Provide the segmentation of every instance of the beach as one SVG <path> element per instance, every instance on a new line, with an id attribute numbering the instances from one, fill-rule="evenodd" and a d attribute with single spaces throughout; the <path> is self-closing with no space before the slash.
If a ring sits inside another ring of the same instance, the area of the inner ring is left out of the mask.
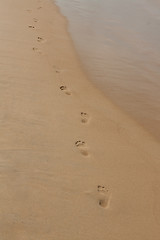
<path id="1" fill-rule="evenodd" d="M 66 16 L 68 23 L 68 30 L 73 40 L 74 46 L 80 58 L 89 79 L 94 82 L 97 87 L 115 104 L 126 112 L 155 137 L 160 142 L 160 89 L 159 78 L 160 80 L 160 69 L 159 65 L 160 59 L 160 39 L 159 28 L 160 4 L 152 0 L 136 0 L 132 1 L 124 0 L 116 0 L 118 1 L 108 0 L 93 1 L 87 0 L 55 0 L 60 8 L 62 15 Z"/>
<path id="2" fill-rule="evenodd" d="M 110 101 L 94 84 L 89 81 L 73 46 L 72 40 L 67 31 L 67 21 L 60 13 L 58 8 L 51 0 L 2 0 L 0 4 L 0 124 L 0 220 L 0 240 L 34 240 L 38 239 L 53 240 L 107 240 L 160 240 L 160 150 L 159 143 L 133 120 Z"/>

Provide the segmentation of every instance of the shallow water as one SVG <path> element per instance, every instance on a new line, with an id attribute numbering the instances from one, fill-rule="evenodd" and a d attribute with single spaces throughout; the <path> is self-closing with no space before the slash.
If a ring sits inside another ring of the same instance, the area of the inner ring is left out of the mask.
<path id="1" fill-rule="evenodd" d="M 72 36 L 76 48 L 81 58 L 85 68 L 91 78 L 115 103 L 128 112 L 155 136 L 160 140 L 160 51 L 160 3 L 156 0 L 66 0 L 56 0 L 57 5 L 60 7 L 62 14 L 66 16 L 69 21 L 69 30 Z"/>

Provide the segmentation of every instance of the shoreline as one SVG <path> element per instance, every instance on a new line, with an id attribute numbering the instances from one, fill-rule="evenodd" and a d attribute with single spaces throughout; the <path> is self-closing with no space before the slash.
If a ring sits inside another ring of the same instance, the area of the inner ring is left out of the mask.
<path id="1" fill-rule="evenodd" d="M 4 240 L 53 239 L 66 240 L 71 239 L 75 240 L 120 239 L 140 240 L 153 239 L 158 240 L 160 235 L 159 225 L 160 221 L 160 195 L 159 191 L 160 175 L 160 155 L 159 144 L 145 131 L 106 98 L 88 79 L 82 68 L 67 30 L 66 20 L 60 13 L 58 7 L 50 0 L 45 1 L 21 0 L 6 0 L 0 3 L 0 27 L 1 31 L 0 46 L 1 54 L 0 59 L 1 67 L 0 94 L 1 98 L 0 155 L 1 196 L 0 201 L 1 223 L 0 238 Z"/>
<path id="2" fill-rule="evenodd" d="M 75 57 L 83 74 L 88 82 L 95 88 L 100 92 L 100 93 L 106 100 L 108 102 L 116 109 L 129 119 L 132 123 L 134 125 L 141 129 L 147 134 L 149 138 L 154 139 L 152 140 L 158 143 L 156 144 L 160 144 L 159 139 L 154 135 L 152 131 L 142 125 L 142 122 L 138 121 L 133 114 L 130 113 L 126 111 L 121 107 L 116 104 L 109 96 L 107 96 L 106 92 L 102 90 L 102 86 L 97 86 L 99 85 L 95 82 L 97 81 L 93 81 L 92 78 L 87 70 L 84 66 L 83 62 L 79 54 L 78 53 L 78 49 L 77 51 L 76 46 L 72 38 L 71 34 L 68 30 L 69 22 L 66 16 L 64 16 L 61 12 L 60 6 L 52 0 L 53 3 L 57 9 L 58 13 L 63 18 L 65 29 L 66 27 L 66 33 L 71 42 L 72 47 L 74 52 Z"/>
<path id="3" fill-rule="evenodd" d="M 156 84 L 158 85 L 158 70 L 154 72 L 153 68 L 157 66 L 158 59 L 153 59 L 154 51 L 146 56 L 141 53 L 141 51 L 145 51 L 142 47 L 140 53 L 136 52 L 137 46 L 142 44 L 142 40 L 140 37 L 138 45 L 138 41 L 133 47 L 130 40 L 135 41 L 134 36 L 138 36 L 138 32 L 134 34 L 131 32 L 132 37 L 128 38 L 128 43 L 130 47 L 128 50 L 122 46 L 117 47 L 114 39 L 110 38 L 110 43 L 106 41 L 108 34 L 111 35 L 117 34 L 117 41 L 119 41 L 120 35 L 124 37 L 124 45 L 127 44 L 127 25 L 120 23 L 120 30 L 113 30 L 119 26 L 115 25 L 111 26 L 107 24 L 107 17 L 102 18 L 106 11 L 98 18 L 99 7 L 96 11 L 96 5 L 102 8 L 103 4 L 108 10 L 109 4 L 112 10 L 110 14 L 113 19 L 112 12 L 114 6 L 107 1 L 106 3 L 88 3 L 88 11 L 87 8 L 87 3 L 78 1 L 77 3 L 70 0 L 67 4 L 63 1 L 56 0 L 56 4 L 60 7 L 60 12 L 68 18 L 68 30 L 73 40 L 73 45 L 79 56 L 82 66 L 86 73 L 88 78 L 105 94 L 106 98 L 115 104 L 119 108 L 133 119 L 155 138 L 159 142 L 160 130 L 158 122 L 159 117 L 158 100 L 159 93 Z M 96 28 L 93 27 L 93 22 L 98 17 L 96 25 L 99 29 L 99 36 L 96 37 Z M 104 32 L 105 24 L 111 29 L 108 31 Z M 121 31 L 121 24 L 126 27 L 126 31 Z M 147 18 L 144 12 L 141 17 L 143 20 Z M 147 41 L 146 43 L 146 50 L 151 47 Z M 91 24 L 92 31 L 86 32 Z M 123 9 L 124 1 L 122 2 L 120 13 Z M 139 57 L 142 60 L 140 66 L 138 64 L 140 60 Z M 144 10 L 144 5 L 141 10 L 137 8 L 138 11 Z M 134 16 L 136 13 L 136 9 L 134 9 Z M 147 69 L 147 64 L 151 66 Z M 133 5 L 133 9 L 137 2 Z M 84 12 L 80 10 L 84 8 Z M 92 44 L 88 44 L 88 42 L 92 42 Z M 101 44 L 100 39 L 103 40 Z M 127 60 L 123 62 L 124 58 Z M 149 14 L 149 20 L 151 17 Z M 149 77 L 143 77 L 147 75 Z M 142 90 L 144 86 L 144 92 Z"/>

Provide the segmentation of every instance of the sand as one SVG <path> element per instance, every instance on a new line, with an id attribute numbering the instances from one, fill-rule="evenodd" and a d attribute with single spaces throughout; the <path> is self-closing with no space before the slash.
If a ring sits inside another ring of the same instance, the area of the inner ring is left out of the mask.
<path id="1" fill-rule="evenodd" d="M 127 0 L 101 0 L 97 1 L 89 0 L 55 0 L 60 7 L 61 12 L 66 16 L 69 23 L 69 30 L 74 41 L 75 47 L 78 52 L 89 77 L 111 100 L 130 115 L 160 141 L 160 78 L 160 69 L 159 65 L 160 59 L 160 36 L 159 32 L 160 0 L 159 6 L 152 0 L 137 0 L 131 1 Z"/>
<path id="2" fill-rule="evenodd" d="M 67 30 L 66 19 L 60 15 L 57 7 L 49 0 L 38 1 L 34 0 L 2 0 L 0 4 L 0 153 L 0 239 L 5 240 L 92 240 L 160 240 L 160 152 L 159 143 L 105 97 L 87 78 L 81 67 L 79 60 L 74 50 L 73 45 Z"/>

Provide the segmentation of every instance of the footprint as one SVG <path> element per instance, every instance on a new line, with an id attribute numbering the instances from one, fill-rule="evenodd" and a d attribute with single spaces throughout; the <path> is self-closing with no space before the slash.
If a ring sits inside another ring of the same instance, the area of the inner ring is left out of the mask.
<path id="1" fill-rule="evenodd" d="M 110 191 L 103 186 L 99 185 L 97 187 L 98 194 L 99 192 L 99 197 L 98 197 L 99 199 L 98 204 L 99 202 L 99 206 L 106 209 L 109 208 L 110 205 L 111 195 Z"/>
<path id="2" fill-rule="evenodd" d="M 34 47 L 33 46 L 32 50 L 39 53 L 40 55 L 41 53 L 41 52 L 38 48 Z"/>
<path id="3" fill-rule="evenodd" d="M 54 70 L 57 74 L 62 72 L 61 71 L 58 67 L 57 67 L 54 65 L 52 66 Z"/>
<path id="4" fill-rule="evenodd" d="M 37 18 L 33 18 L 34 23 L 35 22 L 38 22 L 38 19 Z"/>
<path id="5" fill-rule="evenodd" d="M 67 95 L 71 95 L 71 91 L 65 86 L 61 86 L 60 89 L 60 90 L 65 91 L 63 92 Z"/>
<path id="6" fill-rule="evenodd" d="M 30 13 L 33 11 L 29 9 L 25 10 Z"/>
<path id="7" fill-rule="evenodd" d="M 45 40 L 41 37 L 37 37 L 37 41 L 40 42 L 45 42 Z"/>
<path id="8" fill-rule="evenodd" d="M 106 190 L 104 186 L 98 185 L 97 188 L 98 193 L 99 192 L 104 192 L 102 193 L 106 192 Z"/>
<path id="9" fill-rule="evenodd" d="M 85 112 L 81 112 L 81 122 L 83 123 L 87 123 L 89 120 L 89 115 Z"/>
<path id="10" fill-rule="evenodd" d="M 56 73 L 60 73 L 60 70 L 55 70 Z"/>
<path id="11" fill-rule="evenodd" d="M 75 144 L 78 148 L 79 147 L 85 146 L 85 142 L 83 141 L 81 141 L 79 140 L 75 142 Z"/>
<path id="12" fill-rule="evenodd" d="M 78 147 L 82 155 L 87 156 L 89 155 L 88 150 L 88 149 L 85 142 L 83 141 L 78 140 L 78 141 L 75 142 L 75 147 L 76 145 L 77 149 Z"/>
<path id="13" fill-rule="evenodd" d="M 41 6 L 37 8 L 38 10 L 42 8 Z"/>
<path id="14" fill-rule="evenodd" d="M 55 69 L 55 71 L 57 74 L 61 72 L 59 69 Z"/>
<path id="15" fill-rule="evenodd" d="M 30 25 L 27 27 L 34 29 L 35 27 L 31 25 Z"/>

